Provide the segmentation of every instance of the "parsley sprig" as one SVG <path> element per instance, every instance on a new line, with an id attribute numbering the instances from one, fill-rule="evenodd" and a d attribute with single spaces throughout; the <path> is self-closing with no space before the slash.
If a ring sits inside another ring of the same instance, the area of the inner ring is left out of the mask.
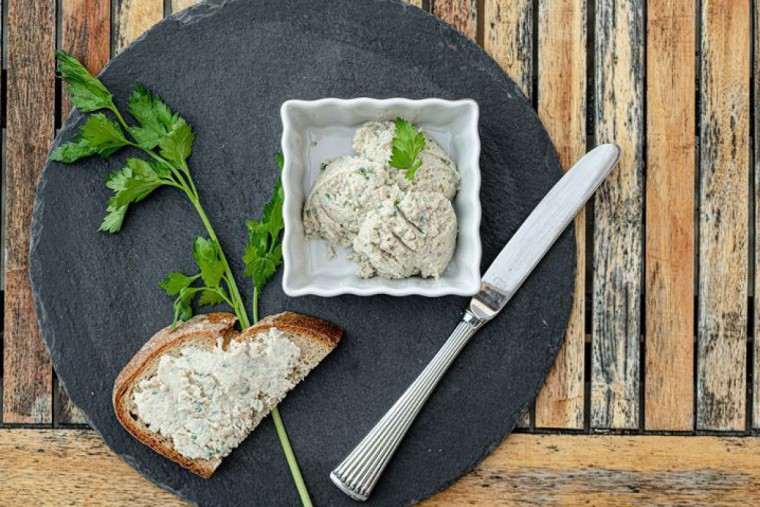
<path id="1" fill-rule="evenodd" d="M 199 270 L 197 274 L 189 276 L 179 272 L 169 273 L 159 285 L 163 289 L 171 296 L 176 296 L 174 303 L 174 326 L 180 320 L 184 321 L 189 319 L 193 314 L 192 304 L 194 300 L 199 307 L 216 305 L 224 302 L 234 309 L 235 305 L 230 298 L 228 289 L 229 283 L 225 276 L 224 264 L 221 259 L 221 253 L 213 242 L 203 237 L 199 237 L 194 241 L 192 253 Z M 197 281 L 201 281 L 203 285 L 194 285 Z"/>
<path id="2" fill-rule="evenodd" d="M 258 321 L 258 302 L 261 292 L 283 261 L 282 252 L 281 233 L 284 228 L 283 214 L 282 210 L 284 198 L 284 193 L 280 180 L 278 178 L 272 197 L 264 209 L 261 220 L 248 220 L 246 224 L 248 231 L 248 241 L 243 259 L 246 266 L 246 275 L 250 277 L 254 285 L 252 308 L 254 321 Z M 279 170 L 282 173 L 283 163 L 282 154 L 277 153 L 277 162 Z"/>
<path id="3" fill-rule="evenodd" d="M 127 109 L 134 123 L 127 123 L 107 87 L 77 60 L 64 52 L 57 51 L 58 69 L 74 104 L 82 113 L 91 113 L 74 138 L 56 148 L 49 158 L 68 164 L 90 156 L 109 157 L 123 148 L 133 148 L 145 156 L 128 158 L 124 166 L 108 175 L 105 184 L 113 193 L 108 202 L 106 216 L 100 226 L 102 232 L 117 233 L 122 229 L 129 207 L 143 200 L 160 187 L 171 187 L 182 191 L 194 206 L 208 234 L 208 238 L 198 237 L 193 244 L 193 255 L 199 272 L 191 276 L 176 272 L 167 275 L 159 285 L 174 299 L 174 323 L 191 318 L 193 311 L 192 305 L 205 306 L 226 303 L 233 309 L 243 328 L 250 327 L 250 321 L 232 271 L 216 234 L 204 210 L 187 162 L 192 153 L 194 133 L 187 121 L 169 108 L 158 95 L 152 93 L 138 82 L 128 101 Z M 272 199 L 266 207 L 260 220 L 252 220 L 247 223 L 249 234 L 245 257 L 246 273 L 254 282 L 253 307 L 254 322 L 258 322 L 258 303 L 260 292 L 282 262 L 280 235 L 282 228 L 282 189 L 279 180 Z M 274 407 L 272 415 L 281 444 L 303 504 L 312 505 L 302 476 L 278 410 Z M 282 156 L 277 160 L 281 170 Z"/>
<path id="4" fill-rule="evenodd" d="M 96 155 L 107 158 L 123 148 L 133 148 L 143 153 L 147 158 L 128 157 L 125 167 L 115 170 L 106 177 L 106 186 L 114 192 L 108 202 L 106 215 L 100 227 L 101 232 L 117 233 L 122 229 L 129 207 L 141 201 L 157 189 L 164 186 L 178 189 L 184 193 L 197 211 L 219 256 L 233 308 L 244 328 L 250 325 L 241 296 L 228 262 L 209 219 L 204 210 L 187 162 L 192 152 L 194 133 L 187 121 L 169 108 L 158 95 L 152 93 L 138 82 L 128 100 L 127 109 L 136 123 L 128 124 L 113 100 L 113 96 L 99 79 L 91 75 L 79 61 L 62 51 L 55 51 L 59 62 L 58 70 L 70 93 L 72 102 L 82 113 L 93 113 L 80 128 L 74 139 L 57 147 L 51 154 L 51 159 L 66 163 L 72 163 L 84 158 Z M 111 113 L 116 119 L 108 118 L 103 111 Z M 180 311 L 179 316 L 186 316 L 188 312 Z"/>
<path id="5" fill-rule="evenodd" d="M 425 137 L 421 131 L 416 131 L 413 125 L 405 119 L 398 117 L 395 122 L 395 134 L 392 140 L 392 151 L 389 165 L 397 169 L 406 171 L 405 174 L 406 179 L 413 180 L 416 172 L 422 164 L 419 156 L 425 147 L 426 143 Z"/>

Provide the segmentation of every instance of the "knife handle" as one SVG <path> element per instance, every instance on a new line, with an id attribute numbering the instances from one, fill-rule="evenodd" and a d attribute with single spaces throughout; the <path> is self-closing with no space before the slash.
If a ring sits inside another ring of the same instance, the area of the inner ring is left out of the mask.
<path id="1" fill-rule="evenodd" d="M 470 339 L 485 321 L 478 318 L 468 311 L 442 347 L 418 377 L 383 417 L 354 449 L 330 474 L 331 479 L 339 489 L 355 500 L 366 501 L 383 471 L 420 410 L 450 365 Z"/>

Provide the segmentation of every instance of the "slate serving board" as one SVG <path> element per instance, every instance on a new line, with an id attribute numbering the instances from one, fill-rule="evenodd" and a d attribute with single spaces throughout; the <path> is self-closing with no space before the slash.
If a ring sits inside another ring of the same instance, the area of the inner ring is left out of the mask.
<path id="1" fill-rule="evenodd" d="M 190 164 L 205 206 L 241 281 L 243 277 L 244 219 L 259 215 L 275 181 L 274 153 L 279 149 L 281 126 L 278 111 L 283 100 L 294 98 L 348 97 L 473 98 L 480 104 L 484 271 L 527 214 L 562 174 L 546 132 L 518 88 L 481 49 L 426 13 L 391 0 L 244 0 L 201 5 L 161 23 L 111 62 L 101 77 L 122 106 L 136 80 L 158 92 L 195 127 L 196 141 Z M 168 271 L 194 269 L 190 253 L 193 237 L 206 234 L 191 205 L 177 191 L 160 191 L 130 211 L 124 230 L 116 236 L 96 232 L 109 193 L 102 182 L 105 175 L 122 164 L 127 152 L 108 160 L 95 158 L 71 167 L 51 162 L 42 173 L 34 214 L 30 270 L 40 324 L 58 374 L 72 398 L 113 450 L 153 481 L 187 499 L 203 505 L 296 505 L 299 501 L 270 419 L 226 459 L 211 481 L 200 479 L 139 444 L 121 428 L 111 410 L 113 378 L 147 339 L 172 320 L 171 302 L 156 286 Z M 452 483 L 492 450 L 510 432 L 544 380 L 560 345 L 572 300 L 575 258 L 572 230 L 567 231 L 501 316 L 478 334 L 450 370 L 412 428 L 371 498 L 372 505 L 413 504 Z M 466 298 L 318 297 L 287 298 L 281 290 L 281 271 L 266 290 L 260 309 L 264 315 L 288 309 L 340 323 L 346 332 L 343 342 L 281 405 L 281 413 L 316 505 L 350 505 L 354 503 L 332 485 L 327 475 L 407 387 L 454 328 L 467 302 Z M 69 139 L 82 118 L 73 113 L 55 143 Z"/>

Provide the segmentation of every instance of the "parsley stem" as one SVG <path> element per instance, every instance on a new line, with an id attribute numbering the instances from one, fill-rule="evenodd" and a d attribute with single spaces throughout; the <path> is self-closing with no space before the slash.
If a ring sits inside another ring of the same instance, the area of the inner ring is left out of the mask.
<path id="1" fill-rule="evenodd" d="M 129 132 L 129 127 L 120 112 L 118 108 L 111 101 L 111 105 L 109 108 L 115 115 L 123 128 L 125 131 Z"/>
<path id="2" fill-rule="evenodd" d="M 312 507 L 312 503 L 305 482 L 301 473 L 284 424 L 277 407 L 274 407 L 271 412 L 272 416 L 281 445 L 302 503 L 304 507 Z M 254 286 L 252 302 L 253 321 L 255 325 L 259 319 L 258 305 L 260 296 L 258 289 Z"/>
<path id="3" fill-rule="evenodd" d="M 304 507 L 311 507 L 313 506 L 305 483 L 302 476 L 294 453 L 290 444 L 288 436 L 281 417 L 276 406 L 271 412 L 279 438 L 294 480 L 298 492 L 301 500 Z"/>
<path id="4" fill-rule="evenodd" d="M 196 209 L 208 233 L 212 242 L 214 242 L 217 248 L 224 267 L 226 280 L 230 291 L 231 300 L 236 304 L 232 305 L 243 329 L 250 327 L 250 322 L 245 309 L 242 304 L 242 299 L 231 269 L 217 236 L 204 210 L 200 203 L 199 199 L 191 197 L 190 199 L 193 205 Z M 191 190 L 188 188 L 188 197 L 190 197 Z"/>
<path id="5" fill-rule="evenodd" d="M 259 293 L 258 289 L 255 286 L 253 292 L 252 304 L 253 322 L 257 323 L 259 319 L 258 311 Z"/>

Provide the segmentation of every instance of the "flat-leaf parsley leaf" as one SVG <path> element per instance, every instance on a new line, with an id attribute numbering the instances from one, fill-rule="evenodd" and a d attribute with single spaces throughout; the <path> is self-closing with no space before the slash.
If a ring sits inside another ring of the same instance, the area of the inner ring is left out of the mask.
<path id="1" fill-rule="evenodd" d="M 392 141 L 392 152 L 389 165 L 394 168 L 406 171 L 405 176 L 407 180 L 412 180 L 416 172 L 423 162 L 418 158 L 425 147 L 426 143 L 424 135 L 421 131 L 416 131 L 413 125 L 405 119 L 398 117 L 395 122 L 395 135 Z"/>

